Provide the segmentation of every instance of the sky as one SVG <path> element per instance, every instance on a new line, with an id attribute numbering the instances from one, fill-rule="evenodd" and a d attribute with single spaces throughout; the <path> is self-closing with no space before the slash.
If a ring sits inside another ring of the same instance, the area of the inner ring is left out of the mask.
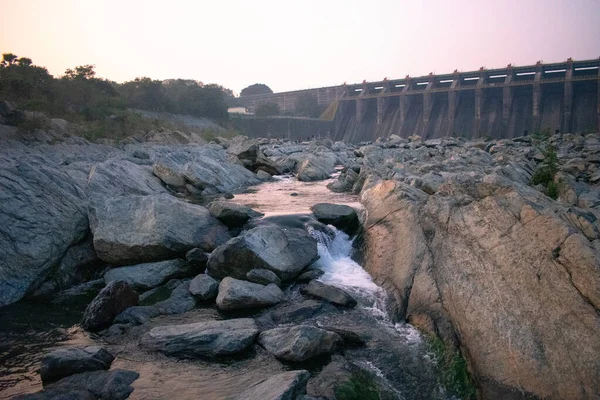
<path id="1" fill-rule="evenodd" d="M 54 76 L 61 76 L 67 68 L 87 64 L 95 65 L 98 76 L 121 82 L 144 76 L 156 79 L 183 78 L 220 84 L 236 92 L 253 83 L 265 83 L 275 92 L 395 78 L 474 69 L 534 64 L 538 59 L 548 63 L 564 61 L 569 57 L 579 60 L 600 57 L 600 0 L 411 0 L 317 0 L 290 1 L 286 0 L 161 0 L 0 0 L 0 52 L 32 58 L 35 64 L 47 67 Z"/>

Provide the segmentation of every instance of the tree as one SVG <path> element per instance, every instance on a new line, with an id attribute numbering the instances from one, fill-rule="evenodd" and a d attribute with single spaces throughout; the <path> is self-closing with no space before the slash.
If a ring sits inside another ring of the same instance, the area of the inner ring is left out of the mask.
<path id="1" fill-rule="evenodd" d="M 258 106 L 255 111 L 255 115 L 261 117 L 263 117 L 276 116 L 280 114 L 280 109 L 278 104 L 274 103 L 263 103 Z"/>
<path id="2" fill-rule="evenodd" d="M 95 77 L 96 73 L 94 70 L 95 66 L 87 64 L 89 65 L 78 66 L 74 68 L 76 70 L 68 69 L 65 72 L 65 77 L 68 79 L 91 79 Z"/>
<path id="3" fill-rule="evenodd" d="M 307 92 L 300 95 L 296 102 L 295 109 L 297 115 L 312 118 L 317 118 L 322 114 L 323 108 L 318 104 L 318 100 L 316 96 L 309 92 Z"/>
<path id="4" fill-rule="evenodd" d="M 1 64 L 4 66 L 8 66 L 11 65 L 16 62 L 17 58 L 18 58 L 15 54 L 11 53 L 2 53 L 3 59 Z"/>
<path id="5" fill-rule="evenodd" d="M 260 83 L 256 83 L 245 88 L 241 91 L 240 96 L 258 95 L 261 94 L 270 94 L 274 92 L 266 85 Z"/>

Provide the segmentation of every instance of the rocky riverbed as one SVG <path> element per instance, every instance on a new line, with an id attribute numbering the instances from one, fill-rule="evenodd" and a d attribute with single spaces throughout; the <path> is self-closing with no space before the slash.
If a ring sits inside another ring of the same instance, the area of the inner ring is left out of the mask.
<path id="1" fill-rule="evenodd" d="M 1 360 L 6 370 L 0 373 L 0 395 L 36 398 L 187 398 L 191 397 L 260 399 L 359 398 L 520 398 L 584 399 L 599 396 L 600 342 L 600 239 L 598 222 L 600 134 L 574 134 L 497 140 L 390 138 L 358 146 L 324 140 L 302 143 L 236 138 L 204 145 L 130 142 L 114 146 L 95 144 L 58 132 L 40 132 L 24 140 L 7 140 L 0 143 L 0 282 Z M 550 184 L 531 185 L 532 175 L 555 162 Z"/>

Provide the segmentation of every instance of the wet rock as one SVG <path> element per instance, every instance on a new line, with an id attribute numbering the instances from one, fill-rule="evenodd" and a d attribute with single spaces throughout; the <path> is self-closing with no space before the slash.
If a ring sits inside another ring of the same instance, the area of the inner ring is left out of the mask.
<path id="1" fill-rule="evenodd" d="M 87 372 L 69 376 L 47 386 L 41 391 L 36 393 L 17 396 L 13 399 L 26 400 L 122 400 L 127 399 L 134 390 L 130 385 L 139 377 L 138 373 L 133 371 L 118 369 L 108 371 L 97 371 Z"/>
<path id="2" fill-rule="evenodd" d="M 231 355 L 242 351 L 252 344 L 258 334 L 258 330 L 254 320 L 248 318 L 217 321 L 212 321 L 181 325 L 165 326 L 154 328 L 143 336 L 140 344 L 143 348 L 153 351 L 158 351 L 173 356 L 185 358 L 194 357 L 214 357 Z"/>
<path id="3" fill-rule="evenodd" d="M 273 272 L 267 269 L 251 269 L 246 275 L 246 280 L 255 283 L 266 285 L 273 283 L 280 287 L 281 281 L 277 275 Z"/>
<path id="4" fill-rule="evenodd" d="M 113 268 L 107 271 L 104 277 L 106 284 L 115 281 L 125 281 L 136 290 L 147 290 L 162 285 L 171 279 L 191 277 L 198 273 L 197 268 L 193 267 L 183 260 L 177 259 L 151 263 L 138 264 L 138 265 Z"/>
<path id="5" fill-rule="evenodd" d="M 279 305 L 273 310 L 266 315 L 276 324 L 281 324 L 300 323 L 318 314 L 326 312 L 336 312 L 337 310 L 331 305 L 324 302 L 313 300 L 305 300 L 298 302 L 292 302 Z"/>
<path id="6" fill-rule="evenodd" d="M 181 256 L 191 249 L 198 248 L 209 251 L 226 242 L 230 237 L 225 226 L 217 220 L 204 208 L 181 201 L 169 195 L 157 195 L 153 196 L 126 196 L 110 198 L 93 204 L 89 212 L 90 224 L 94 237 L 94 247 L 100 259 L 112 263 L 121 265 L 147 261 L 153 261 Z"/>
<path id="7" fill-rule="evenodd" d="M 350 380 L 352 376 L 352 368 L 346 359 L 339 355 L 332 355 L 332 361 L 320 371 L 317 375 L 310 379 L 307 385 L 307 391 L 309 394 L 318 398 L 323 398 L 332 399 L 336 398 L 336 392 L 339 387 Z"/>
<path id="8" fill-rule="evenodd" d="M 315 327 L 304 325 L 273 329 L 262 332 L 258 337 L 258 341 L 263 347 L 277 358 L 284 361 L 301 362 L 321 355 L 328 354 L 334 351 L 337 345 L 341 343 L 341 337 L 335 333 L 326 331 Z"/>
<path id="9" fill-rule="evenodd" d="M 234 399 L 240 400 L 295 400 L 300 396 L 306 393 L 306 384 L 310 376 L 309 372 L 305 370 L 300 370 L 296 371 L 288 371 L 274 375 L 259 382 L 253 385 Z"/>
<path id="10" fill-rule="evenodd" d="M 114 358 L 105 348 L 98 346 L 87 346 L 85 347 L 78 347 L 58 349 L 44 356 L 41 362 L 40 376 L 44 385 L 57 381 L 65 377 L 83 372 L 99 370 L 108 370 Z"/>
<path id="11" fill-rule="evenodd" d="M 109 326 L 117 315 L 129 307 L 138 305 L 139 295 L 125 282 L 116 281 L 110 283 L 100 291 L 94 300 L 89 304 L 84 313 L 80 325 L 86 330 L 94 332 L 99 331 Z"/>
<path id="12" fill-rule="evenodd" d="M 219 291 L 216 302 L 219 309 L 226 311 L 261 308 L 267 307 L 278 303 L 285 300 L 285 295 L 278 286 L 274 284 L 264 285 L 235 279 L 230 277 L 226 277 L 221 282 L 219 286 Z"/>
<path id="13" fill-rule="evenodd" d="M 325 224 L 332 225 L 350 235 L 354 234 L 359 227 L 359 221 L 356 212 L 353 208 L 346 205 L 342 205 L 326 203 L 319 203 L 312 206 L 311 209 L 317 220 Z"/>
<path id="14" fill-rule="evenodd" d="M 257 178 L 262 181 L 268 181 L 272 179 L 272 176 L 268 173 L 262 170 L 258 170 L 260 171 L 257 171 Z"/>
<path id="15" fill-rule="evenodd" d="M 248 207 L 230 202 L 222 201 L 215 201 L 210 204 L 209 210 L 212 215 L 228 227 L 235 228 L 243 226 L 248 220 L 262 216 L 263 214 L 257 212 Z"/>
<path id="16" fill-rule="evenodd" d="M 239 279 L 245 279 L 247 273 L 252 269 L 267 269 L 273 271 L 283 282 L 294 278 L 317 258 L 317 242 L 304 229 L 288 229 L 284 230 L 274 226 L 259 226 L 248 231 L 241 236 L 232 239 L 223 245 L 218 247 L 210 256 L 207 266 L 207 273 L 218 279 L 230 276 Z"/>
<path id="17" fill-rule="evenodd" d="M 361 336 L 354 331 L 351 327 L 339 326 L 322 326 L 322 328 L 328 331 L 333 332 L 339 335 L 342 339 L 345 347 L 357 347 L 364 346 L 365 342 Z"/>
<path id="18" fill-rule="evenodd" d="M 189 264 L 199 269 L 204 269 L 208 260 L 208 255 L 203 250 L 198 248 L 190 249 L 186 254 L 185 258 L 188 263 Z"/>
<path id="19" fill-rule="evenodd" d="M 219 285 L 217 281 L 208 275 L 204 274 L 199 274 L 190 282 L 189 286 L 189 290 L 192 295 L 198 300 L 205 301 L 213 299 L 217 296 Z"/>
<path id="20" fill-rule="evenodd" d="M 324 273 L 322 270 L 318 269 L 311 269 L 304 272 L 297 278 L 296 279 L 297 282 L 302 283 L 306 283 L 317 279 L 321 277 Z"/>
<path id="21" fill-rule="evenodd" d="M 333 286 L 324 284 L 320 282 L 313 280 L 305 287 L 301 288 L 301 293 L 310 296 L 325 300 L 336 305 L 346 307 L 354 307 L 356 304 L 356 300 L 346 292 L 343 290 Z"/>

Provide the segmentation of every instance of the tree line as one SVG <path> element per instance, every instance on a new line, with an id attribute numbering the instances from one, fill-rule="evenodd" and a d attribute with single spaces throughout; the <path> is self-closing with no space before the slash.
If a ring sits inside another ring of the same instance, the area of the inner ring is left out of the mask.
<path id="1" fill-rule="evenodd" d="M 0 63 L 0 99 L 11 101 L 21 108 L 29 110 L 45 112 L 50 115 L 75 120 L 81 119 L 89 121 L 99 120 L 122 112 L 129 108 L 136 108 L 153 111 L 192 115 L 198 117 L 205 117 L 222 121 L 228 118 L 227 108 L 236 101 L 232 91 L 216 84 L 204 84 L 198 81 L 185 79 L 154 80 L 147 77 L 138 78 L 121 84 L 105 79 L 97 77 L 93 65 L 84 65 L 66 70 L 62 77 L 53 77 L 46 68 L 34 65 L 32 59 L 5 52 Z"/>

